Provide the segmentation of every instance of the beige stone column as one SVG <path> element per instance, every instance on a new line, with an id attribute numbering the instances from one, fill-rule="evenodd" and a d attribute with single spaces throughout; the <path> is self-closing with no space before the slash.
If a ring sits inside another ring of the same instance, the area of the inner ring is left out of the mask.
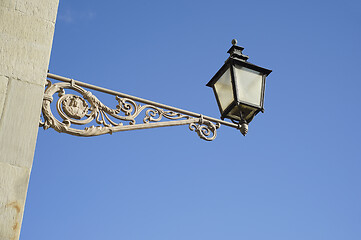
<path id="1" fill-rule="evenodd" d="M 58 0 L 0 0 L 0 240 L 15 240 L 19 239 L 25 201 L 35 148 L 45 80 L 49 62 L 58 5 Z"/>

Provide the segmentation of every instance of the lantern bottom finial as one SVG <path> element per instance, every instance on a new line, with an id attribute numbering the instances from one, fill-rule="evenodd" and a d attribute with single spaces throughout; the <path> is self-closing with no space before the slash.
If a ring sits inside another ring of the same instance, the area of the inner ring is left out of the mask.
<path id="1" fill-rule="evenodd" d="M 248 132 L 248 124 L 244 123 L 242 123 L 240 129 L 240 131 L 244 137 Z"/>

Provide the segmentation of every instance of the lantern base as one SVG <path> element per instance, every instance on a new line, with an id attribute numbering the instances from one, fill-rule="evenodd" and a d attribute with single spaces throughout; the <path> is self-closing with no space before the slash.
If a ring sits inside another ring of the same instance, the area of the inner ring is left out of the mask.
<path id="1" fill-rule="evenodd" d="M 248 124 L 253 120 L 254 116 L 256 116 L 261 110 L 258 108 L 253 107 L 243 104 L 237 103 L 239 104 L 233 104 L 228 108 L 224 112 L 222 118 L 221 116 L 222 119 L 227 118 L 237 122 L 243 123 L 244 122 Z"/>

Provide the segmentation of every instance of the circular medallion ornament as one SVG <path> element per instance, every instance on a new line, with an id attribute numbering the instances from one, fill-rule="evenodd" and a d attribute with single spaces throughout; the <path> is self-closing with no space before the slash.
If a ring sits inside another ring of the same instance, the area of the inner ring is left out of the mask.
<path id="1" fill-rule="evenodd" d="M 84 117 L 88 111 L 88 105 L 86 101 L 82 98 L 78 96 L 74 95 L 69 95 L 67 96 L 66 96 L 62 103 L 62 107 L 64 112 L 70 117 L 76 119 L 80 119 Z"/>

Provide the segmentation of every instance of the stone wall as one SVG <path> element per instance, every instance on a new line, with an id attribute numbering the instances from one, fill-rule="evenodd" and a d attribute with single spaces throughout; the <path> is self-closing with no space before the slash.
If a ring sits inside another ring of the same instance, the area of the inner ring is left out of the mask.
<path id="1" fill-rule="evenodd" d="M 0 0 L 0 240 L 19 240 L 20 231 L 28 185 L 33 159 L 36 141 L 45 80 L 49 62 L 58 4 L 58 0 Z"/>

